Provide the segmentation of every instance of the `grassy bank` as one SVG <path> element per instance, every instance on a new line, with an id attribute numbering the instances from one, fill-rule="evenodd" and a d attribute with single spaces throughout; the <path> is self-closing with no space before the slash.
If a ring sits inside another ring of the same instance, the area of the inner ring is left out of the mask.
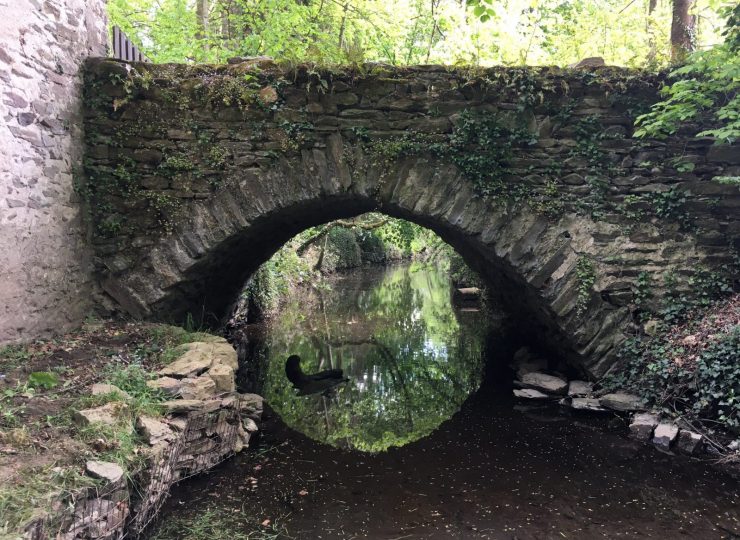
<path id="1" fill-rule="evenodd" d="M 25 524 L 46 512 L 56 510 L 62 495 L 95 485 L 95 481 L 84 475 L 84 461 L 94 459 L 117 463 L 130 473 L 136 472 L 147 456 L 134 427 L 135 419 L 142 414 L 155 416 L 161 414 L 159 403 L 165 399 L 163 395 L 147 386 L 155 371 L 178 356 L 177 345 L 202 339 L 208 335 L 168 325 L 95 321 L 87 323 L 82 329 L 56 339 L 0 348 L 0 517 L 0 538 L 18 538 Z M 117 422 L 111 426 L 96 424 L 86 426 L 74 421 L 75 411 L 102 405 L 113 403 Z M 96 383 L 110 384 L 121 390 L 91 396 L 90 387 Z"/>

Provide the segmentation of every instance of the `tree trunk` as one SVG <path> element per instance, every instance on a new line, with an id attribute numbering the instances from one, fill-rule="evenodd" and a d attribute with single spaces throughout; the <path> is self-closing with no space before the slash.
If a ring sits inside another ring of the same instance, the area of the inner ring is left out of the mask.
<path id="1" fill-rule="evenodd" d="M 200 39 L 206 39 L 208 35 L 209 25 L 209 19 L 210 11 L 209 0 L 196 0 L 196 16 L 199 30 L 197 36 Z M 207 43 L 203 45 L 206 50 L 208 47 Z"/>
<path id="2" fill-rule="evenodd" d="M 693 6 L 694 0 L 673 0 L 671 32 L 670 36 L 671 44 L 671 57 L 674 62 L 679 62 L 685 59 L 688 54 L 694 50 L 695 46 L 695 24 L 696 20 L 695 16 L 688 13 Z"/>

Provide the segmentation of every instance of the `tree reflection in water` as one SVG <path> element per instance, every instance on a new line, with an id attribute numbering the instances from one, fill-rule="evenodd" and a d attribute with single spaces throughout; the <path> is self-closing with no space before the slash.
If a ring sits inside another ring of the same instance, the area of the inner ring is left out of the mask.
<path id="1" fill-rule="evenodd" d="M 435 265 L 412 264 L 381 269 L 366 269 L 338 278 L 330 291 L 303 291 L 291 298 L 272 323 L 268 333 L 270 361 L 265 390 L 266 399 L 288 425 L 317 440 L 340 447 L 375 452 L 411 442 L 427 435 L 458 410 L 469 394 L 478 388 L 482 375 L 485 323 L 481 313 L 471 312 L 456 314 L 450 302 L 450 283 L 446 273 Z M 351 380 L 328 395 L 298 396 L 285 376 L 284 361 L 291 354 L 301 355 L 303 369 L 308 372 L 339 368 Z"/>

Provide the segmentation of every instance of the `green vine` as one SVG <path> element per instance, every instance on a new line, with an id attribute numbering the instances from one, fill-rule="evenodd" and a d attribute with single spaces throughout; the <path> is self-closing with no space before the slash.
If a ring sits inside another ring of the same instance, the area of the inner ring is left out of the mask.
<path id="1" fill-rule="evenodd" d="M 576 304 L 576 312 L 579 317 L 585 312 L 591 299 L 596 277 L 595 268 L 593 263 L 587 255 L 582 255 L 577 259 L 576 269 L 576 273 L 578 284 L 578 289 Z"/>

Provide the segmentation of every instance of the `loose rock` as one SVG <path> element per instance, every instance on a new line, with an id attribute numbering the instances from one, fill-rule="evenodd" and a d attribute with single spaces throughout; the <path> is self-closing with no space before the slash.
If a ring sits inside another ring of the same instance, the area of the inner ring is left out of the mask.
<path id="1" fill-rule="evenodd" d="M 130 395 L 126 392 L 115 385 L 102 383 L 96 383 L 91 386 L 90 391 L 92 395 L 100 395 L 113 394 L 117 393 L 121 397 L 125 399 L 129 399 Z"/>
<path id="2" fill-rule="evenodd" d="M 664 450 L 669 450 L 671 445 L 675 440 L 678 434 L 678 427 L 672 424 L 666 423 L 659 423 L 654 432 L 653 439 L 653 443 L 655 446 Z"/>
<path id="3" fill-rule="evenodd" d="M 79 425 L 85 426 L 96 423 L 100 423 L 108 425 L 113 425 L 117 424 L 120 416 L 123 411 L 127 409 L 126 403 L 118 402 L 112 402 L 100 407 L 80 410 L 73 413 L 73 420 Z"/>
<path id="4" fill-rule="evenodd" d="M 230 367 L 236 371 L 238 367 L 238 361 L 237 354 L 234 348 L 226 342 L 219 342 L 196 342 L 185 344 L 180 346 L 175 350 L 180 351 L 184 354 L 192 354 L 201 353 L 211 361 L 208 367 L 220 364 L 224 364 Z"/>
<path id="5" fill-rule="evenodd" d="M 154 418 L 145 416 L 140 416 L 136 422 L 136 428 L 139 433 L 142 434 L 147 441 L 152 446 L 160 442 L 166 441 L 170 441 L 174 439 L 174 434 L 168 425 Z"/>
<path id="6" fill-rule="evenodd" d="M 147 381 L 147 386 L 153 389 L 162 391 L 164 393 L 170 396 L 177 396 L 180 392 L 182 385 L 182 380 L 164 376 L 153 380 Z"/>
<path id="7" fill-rule="evenodd" d="M 648 413 L 641 413 L 635 415 L 629 426 L 631 434 L 631 436 L 639 440 L 646 441 L 650 440 L 654 430 L 660 421 L 656 415 Z"/>
<path id="8" fill-rule="evenodd" d="M 521 378 L 522 384 L 526 387 L 552 394 L 565 394 L 568 387 L 568 382 L 558 377 L 539 372 L 525 373 Z"/>
<path id="9" fill-rule="evenodd" d="M 233 392 L 235 389 L 235 375 L 234 371 L 230 366 L 223 364 L 216 364 L 208 372 L 208 376 L 212 379 L 216 387 L 216 391 L 220 393 L 225 392 Z"/>
<path id="10" fill-rule="evenodd" d="M 598 412 L 604 412 L 608 410 L 602 407 L 601 406 L 599 400 L 594 398 L 570 397 L 560 399 L 559 404 L 576 410 Z"/>
<path id="11" fill-rule="evenodd" d="M 124 470 L 117 464 L 109 462 L 92 460 L 86 462 L 85 467 L 86 473 L 93 478 L 105 480 L 110 483 L 117 483 L 124 477 Z"/>
<path id="12" fill-rule="evenodd" d="M 197 349 L 193 349 L 186 352 L 171 364 L 159 370 L 160 375 L 168 376 L 178 378 L 182 378 L 200 375 L 210 368 L 212 361 L 212 357 L 208 352 Z"/>
<path id="13" fill-rule="evenodd" d="M 569 382 L 567 395 L 573 397 L 581 397 L 586 396 L 592 393 L 593 389 L 593 383 L 585 381 L 578 380 L 574 380 Z"/>
<path id="14" fill-rule="evenodd" d="M 216 410 L 220 407 L 220 400 L 211 400 L 205 401 L 190 399 L 177 399 L 175 400 L 166 401 L 161 404 L 165 411 L 172 414 L 194 412 L 210 412 Z"/>
<path id="15" fill-rule="evenodd" d="M 212 378 L 206 375 L 200 377 L 183 379 L 180 391 L 181 396 L 185 399 L 204 400 L 213 397 L 216 393 L 216 384 Z"/>
<path id="16" fill-rule="evenodd" d="M 543 393 L 535 389 L 528 388 L 524 389 L 514 389 L 513 392 L 515 397 L 524 399 L 543 400 L 551 399 L 551 396 Z"/>
<path id="17" fill-rule="evenodd" d="M 701 434 L 687 430 L 681 429 L 678 436 L 677 447 L 680 452 L 689 455 L 694 455 L 699 451 L 703 443 L 704 438 Z"/>
<path id="18" fill-rule="evenodd" d="M 622 392 L 617 392 L 604 395 L 600 399 L 601 405 L 607 408 L 619 411 L 637 411 L 645 408 L 645 404 L 643 399 L 636 395 Z"/>

